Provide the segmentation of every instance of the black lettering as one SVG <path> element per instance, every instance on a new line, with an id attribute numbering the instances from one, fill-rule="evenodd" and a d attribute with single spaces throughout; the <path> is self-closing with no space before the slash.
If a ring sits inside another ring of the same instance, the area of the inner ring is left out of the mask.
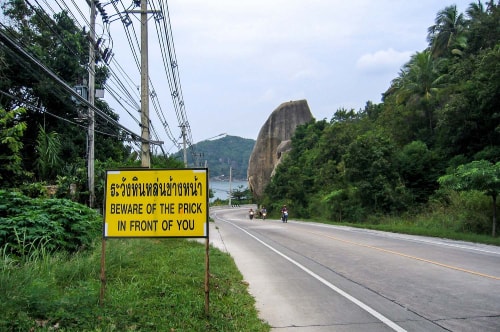
<path id="1" fill-rule="evenodd" d="M 155 214 L 156 210 L 156 204 L 147 204 L 146 209 L 147 213 L 150 214 Z"/>
<path id="2" fill-rule="evenodd" d="M 169 231 L 172 226 L 173 220 L 163 220 L 162 223 L 162 229 L 165 231 Z"/>
<path id="3" fill-rule="evenodd" d="M 126 229 L 126 221 L 124 220 L 118 220 L 118 231 L 125 231 Z"/>
<path id="4" fill-rule="evenodd" d="M 194 230 L 194 220 L 177 220 L 178 230 L 181 230 L 181 228 L 184 230 Z"/>
<path id="5" fill-rule="evenodd" d="M 156 227 L 158 222 L 158 220 L 141 220 L 143 221 L 137 220 L 131 220 L 130 223 L 130 231 L 156 231 Z"/>
<path id="6" fill-rule="evenodd" d="M 111 214 L 142 214 L 143 212 L 143 205 L 141 204 L 111 204 L 110 210 Z"/>
<path id="7" fill-rule="evenodd" d="M 139 225 L 139 221 L 137 220 L 131 220 L 130 223 L 130 231 L 134 231 L 138 228 L 140 228 Z"/>
<path id="8" fill-rule="evenodd" d="M 160 208 L 161 214 L 173 214 L 174 212 L 175 206 L 174 208 L 174 203 L 160 203 Z"/>
<path id="9" fill-rule="evenodd" d="M 178 213 L 183 214 L 181 213 L 200 214 L 202 213 L 202 203 L 179 203 L 178 206 Z"/>

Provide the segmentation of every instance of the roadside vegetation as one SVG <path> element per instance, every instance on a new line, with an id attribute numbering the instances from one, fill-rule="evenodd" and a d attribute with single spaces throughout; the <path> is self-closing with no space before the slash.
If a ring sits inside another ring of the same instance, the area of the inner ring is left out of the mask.
<path id="1" fill-rule="evenodd" d="M 89 208 L 86 128 L 81 126 L 82 110 L 59 85 L 61 81 L 80 85 L 88 78 L 88 38 L 64 11 L 50 18 L 45 12 L 32 10 L 24 1 L 7 0 L 0 6 L 7 23 L 0 30 L 29 54 L 58 75 L 59 81 L 49 79 L 44 71 L 23 59 L 4 43 L 0 43 L 0 254 L 0 331 L 269 331 L 269 325 L 260 321 L 247 287 L 230 256 L 215 249 L 211 250 L 210 271 L 210 316 L 206 317 L 204 311 L 204 246 L 194 241 L 176 239 L 160 240 L 110 240 L 106 251 L 107 286 L 104 306 L 99 306 L 102 210 L 105 169 L 140 166 L 139 154 L 134 151 L 134 139 L 110 121 L 100 121 L 95 135 L 95 205 Z M 314 120 L 298 128 L 292 138 L 292 150 L 285 155 L 263 197 L 255 198 L 242 188 L 235 190 L 232 199 L 239 204 L 254 203 L 267 206 L 269 217 L 277 217 L 282 204 L 288 205 L 291 219 L 310 220 L 500 245 L 496 229 L 500 175 L 500 48 L 499 36 L 500 8 L 495 1 L 472 2 L 466 13 L 458 13 L 454 5 L 437 12 L 435 24 L 428 29 L 428 48 L 414 54 L 385 92 L 380 105 L 368 101 L 363 110 L 332 109 L 332 119 Z M 183 168 L 184 164 L 171 155 L 154 153 L 150 160 L 153 168 Z M 111 75 L 102 58 L 96 62 L 96 85 L 102 87 Z M 109 118 L 118 121 L 118 115 L 100 98 L 95 105 Z"/>
<path id="2" fill-rule="evenodd" d="M 363 227 L 371 225 L 396 231 L 430 233 L 435 231 L 437 236 L 452 236 L 466 237 L 475 235 L 496 237 L 497 212 L 500 203 L 497 199 L 500 189 L 500 45 L 499 34 L 489 33 L 500 29 L 500 6 L 496 1 L 472 2 L 465 13 L 458 12 L 456 6 L 449 6 L 438 12 L 434 24 L 427 31 L 428 47 L 414 54 L 383 94 L 383 102 L 379 104 L 367 103 L 363 110 L 338 109 L 330 119 L 316 120 L 298 127 L 292 139 L 291 151 L 284 156 L 259 202 L 273 215 L 277 215 L 284 203 L 289 207 L 290 218 L 324 220 L 331 222 L 348 223 Z"/>
<path id="3" fill-rule="evenodd" d="M 5 331 L 247 331 L 269 331 L 269 326 L 258 318 L 253 299 L 248 293 L 247 287 L 230 256 L 217 250 L 211 250 L 210 293 L 209 315 L 205 316 L 204 299 L 204 246 L 196 242 L 178 239 L 147 240 L 108 240 L 107 258 L 107 285 L 103 307 L 98 304 L 100 289 L 99 273 L 101 248 L 98 240 L 86 251 L 71 255 L 64 253 L 47 253 L 41 248 L 32 248 L 21 261 L 3 253 L 0 270 L 0 294 L 2 298 L 0 305 L 0 330 Z"/>
<path id="4" fill-rule="evenodd" d="M 93 210 L 65 199 L 31 199 L 19 193 L 11 193 L 0 190 L 0 298 L 0 331 L 228 331 L 269 331 L 269 326 L 258 318 L 254 299 L 249 295 L 247 286 L 230 255 L 213 248 L 210 249 L 210 291 L 209 316 L 205 312 L 204 280 L 205 276 L 205 245 L 198 242 L 184 239 L 108 239 L 106 247 L 106 288 L 103 306 L 99 304 L 101 284 L 100 280 L 102 217 Z"/>

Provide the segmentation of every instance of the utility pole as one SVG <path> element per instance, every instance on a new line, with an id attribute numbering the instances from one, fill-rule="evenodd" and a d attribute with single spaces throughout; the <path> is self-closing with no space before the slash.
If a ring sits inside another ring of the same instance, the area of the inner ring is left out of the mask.
<path id="1" fill-rule="evenodd" d="M 185 124 L 183 124 L 181 129 L 182 133 L 183 141 L 183 152 L 184 162 L 184 166 L 186 169 L 188 165 L 187 158 L 186 140 L 186 128 Z"/>
<path id="2" fill-rule="evenodd" d="M 231 185 L 232 187 L 232 166 L 230 166 L 229 179 L 229 207 L 231 207 L 232 188 Z"/>
<path id="3" fill-rule="evenodd" d="M 125 11 L 128 13 L 140 13 L 141 31 L 141 166 L 144 167 L 150 168 L 150 130 L 149 107 L 149 85 L 148 62 L 148 14 L 152 13 L 156 13 L 159 11 L 148 11 L 147 6 L 147 0 L 140 0 L 140 11 L 135 10 Z M 134 0 L 136 5 L 139 2 Z"/>
<path id="4" fill-rule="evenodd" d="M 141 8 L 140 12 L 141 22 L 141 136 L 142 140 L 141 149 L 141 166 L 144 167 L 150 168 L 150 143 L 149 145 L 150 137 L 149 104 L 149 89 L 148 60 L 148 31 L 147 26 L 148 22 L 147 18 L 148 14 L 147 9 L 147 0 L 141 0 Z"/>
<path id="5" fill-rule="evenodd" d="M 89 198 L 89 207 L 93 209 L 95 198 L 95 170 L 94 172 L 95 165 L 94 161 L 95 149 L 94 151 L 95 143 L 95 116 L 93 107 L 88 107 L 88 176 Z M 90 27 L 89 60 L 88 101 L 94 107 L 95 99 L 95 31 L 96 9 L 95 2 L 91 0 L 90 4 L 91 8 Z"/>

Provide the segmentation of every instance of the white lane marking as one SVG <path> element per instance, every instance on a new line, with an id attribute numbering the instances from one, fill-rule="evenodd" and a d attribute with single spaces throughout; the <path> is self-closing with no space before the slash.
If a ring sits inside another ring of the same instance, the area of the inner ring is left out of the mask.
<path id="1" fill-rule="evenodd" d="M 284 258 L 304 271 L 334 291 L 348 300 L 352 302 L 370 314 L 395 331 L 402 332 L 406 332 L 406 330 L 380 313 L 364 303 L 342 290 L 296 261 L 289 257 L 284 254 L 268 244 L 264 242 L 244 229 L 227 220 L 219 218 L 221 220 L 232 225 L 245 233 L 268 248 Z"/>
<path id="2" fill-rule="evenodd" d="M 460 241 L 434 238 L 429 238 L 422 236 L 416 236 L 404 234 L 389 233 L 382 231 L 368 229 L 364 229 L 346 226 L 330 225 L 308 222 L 307 225 L 318 227 L 339 229 L 339 230 L 363 233 L 381 237 L 386 237 L 415 242 L 429 244 L 437 246 L 442 246 L 480 252 L 489 254 L 500 255 L 500 250 L 496 247 L 492 245 L 479 244 L 475 243 L 460 243 Z"/>

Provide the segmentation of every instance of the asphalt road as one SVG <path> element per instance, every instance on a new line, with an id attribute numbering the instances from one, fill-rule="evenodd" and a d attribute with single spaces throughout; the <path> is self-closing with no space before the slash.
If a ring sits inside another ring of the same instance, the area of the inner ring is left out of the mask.
<path id="1" fill-rule="evenodd" d="M 269 323 L 275 332 L 364 331 L 500 331 L 500 247 L 446 240 L 294 221 L 292 214 L 288 224 L 277 220 L 249 220 L 247 213 L 249 207 L 210 209 L 215 222 L 210 224 L 210 244 L 229 253 L 234 259 L 245 280 L 249 283 L 249 291 L 255 298 L 260 317 Z"/>

